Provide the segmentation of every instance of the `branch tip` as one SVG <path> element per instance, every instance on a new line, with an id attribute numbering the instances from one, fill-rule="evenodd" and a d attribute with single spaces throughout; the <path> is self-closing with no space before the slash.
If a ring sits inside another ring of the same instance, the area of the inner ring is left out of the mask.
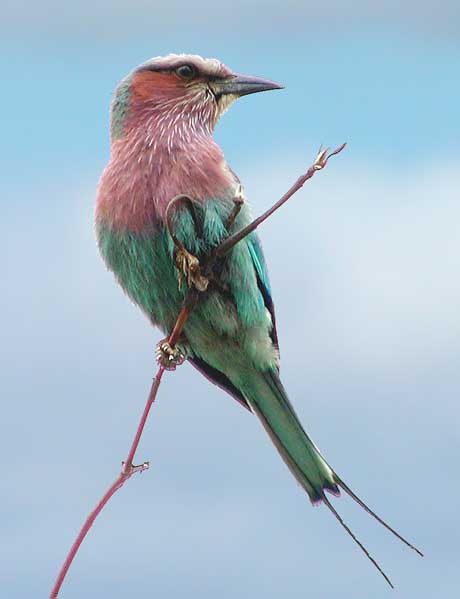
<path id="1" fill-rule="evenodd" d="M 348 142 L 345 142 L 343 143 L 331 153 L 328 155 L 327 159 L 331 158 L 333 156 L 338 154 L 346 147 L 347 143 Z"/>
<path id="2" fill-rule="evenodd" d="M 330 147 L 323 149 L 322 144 L 320 147 L 316 158 L 313 165 L 313 169 L 316 171 L 323 169 L 326 165 L 328 161 L 331 157 L 340 153 L 346 146 L 346 142 L 345 142 L 331 152 L 329 154 Z"/>

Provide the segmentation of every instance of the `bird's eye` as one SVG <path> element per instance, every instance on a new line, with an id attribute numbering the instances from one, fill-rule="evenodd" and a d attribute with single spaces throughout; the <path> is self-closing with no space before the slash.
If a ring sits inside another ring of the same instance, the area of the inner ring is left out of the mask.
<path id="1" fill-rule="evenodd" d="M 182 79 L 189 80 L 193 79 L 196 75 L 196 70 L 194 66 L 189 64 L 185 64 L 180 66 L 175 69 L 176 74 L 182 78 Z"/>

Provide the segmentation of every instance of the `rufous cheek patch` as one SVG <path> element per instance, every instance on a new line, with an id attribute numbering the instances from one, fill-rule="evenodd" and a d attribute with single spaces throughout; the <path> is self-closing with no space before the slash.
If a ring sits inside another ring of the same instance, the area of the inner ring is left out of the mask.
<path id="1" fill-rule="evenodd" d="M 165 73 L 150 71 L 143 71 L 135 74 L 132 84 L 132 90 L 134 97 L 140 100 L 144 100 L 155 96 L 172 95 L 181 89 L 181 81 L 172 73 Z"/>

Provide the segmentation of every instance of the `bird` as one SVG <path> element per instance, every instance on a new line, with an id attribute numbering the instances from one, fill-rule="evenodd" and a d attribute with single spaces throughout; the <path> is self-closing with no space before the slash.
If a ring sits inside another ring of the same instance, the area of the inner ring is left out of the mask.
<path id="1" fill-rule="evenodd" d="M 237 74 L 217 59 L 185 54 L 171 54 L 150 59 L 133 69 L 116 87 L 110 110 L 111 155 L 98 184 L 95 215 L 96 238 L 103 260 L 127 295 L 145 314 L 151 323 L 168 336 L 186 299 L 187 287 L 178 274 L 175 245 L 168 228 L 169 215 L 173 219 L 175 235 L 187 252 L 199 260 L 207 256 L 225 239 L 252 221 L 251 209 L 243 197 L 235 217 L 231 219 L 237 198 L 244 194 L 240 180 L 225 160 L 223 152 L 213 138 L 213 131 L 219 119 L 238 98 L 258 92 L 281 89 L 283 85 L 259 77 Z M 420 551 L 371 510 L 348 486 L 331 467 L 303 427 L 280 380 L 279 368 L 280 360 L 274 305 L 267 267 L 259 237 L 254 231 L 236 244 L 230 252 L 215 262 L 211 279 L 186 321 L 176 350 L 201 373 L 257 416 L 288 468 L 314 505 L 324 503 L 391 586 L 391 581 L 337 512 L 326 493 L 338 496 L 342 490 L 404 543 L 421 555 Z M 185 194 L 190 201 L 170 204 L 171 199 Z"/>

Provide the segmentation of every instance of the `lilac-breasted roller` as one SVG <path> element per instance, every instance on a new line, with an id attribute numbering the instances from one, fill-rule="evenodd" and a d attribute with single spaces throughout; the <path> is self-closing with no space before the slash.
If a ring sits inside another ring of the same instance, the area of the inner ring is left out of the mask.
<path id="1" fill-rule="evenodd" d="M 250 209 L 245 203 L 228 232 L 227 225 L 239 187 L 239 180 L 227 163 L 212 134 L 218 119 L 236 99 L 244 95 L 283 87 L 270 80 L 236 74 L 217 60 L 185 55 L 169 55 L 149 60 L 136 68 L 118 85 L 111 108 L 111 157 L 99 183 L 96 212 L 96 230 L 99 247 L 106 264 L 127 294 L 165 334 L 171 332 L 184 301 L 187 286 L 179 284 L 174 255 L 175 247 L 166 227 L 165 214 L 169 201 L 178 194 L 185 194 L 193 200 L 194 210 L 180 203 L 175 206 L 174 225 L 177 237 L 191 254 L 198 257 L 207 255 L 229 234 L 240 229 L 251 221 Z M 411 545 L 373 513 L 348 487 L 325 460 L 302 426 L 279 379 L 279 357 L 274 308 L 266 265 L 258 237 L 252 232 L 215 265 L 216 276 L 191 313 L 183 330 L 180 348 L 188 360 L 210 380 L 225 390 L 258 417 L 285 462 L 313 503 L 324 502 L 368 555 L 364 548 L 345 525 L 325 495 L 326 491 L 338 496 L 341 488 L 406 543 Z"/>

